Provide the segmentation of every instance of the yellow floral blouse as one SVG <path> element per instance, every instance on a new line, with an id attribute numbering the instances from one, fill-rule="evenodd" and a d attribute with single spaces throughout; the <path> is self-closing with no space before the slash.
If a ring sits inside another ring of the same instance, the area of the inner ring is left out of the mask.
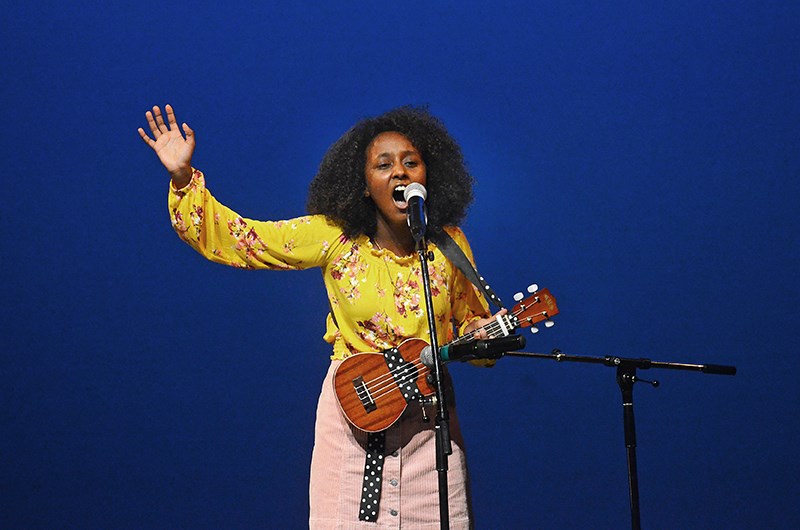
<path id="1" fill-rule="evenodd" d="M 179 236 L 209 260 L 236 267 L 251 269 L 297 270 L 320 266 L 333 315 L 328 314 L 324 339 L 333 345 L 332 359 L 337 360 L 359 352 L 374 352 L 395 346 L 407 338 L 429 339 L 419 259 L 417 255 L 399 257 L 390 251 L 374 247 L 368 237 L 361 235 L 352 240 L 345 237 L 341 229 L 322 215 L 305 216 L 283 221 L 259 221 L 243 218 L 217 201 L 206 188 L 203 173 L 195 169 L 190 183 L 179 191 L 170 186 L 169 205 L 172 224 Z M 444 256 L 436 246 L 431 244 L 434 260 L 428 263 L 439 344 L 446 344 L 454 338 L 454 324 L 462 331 L 470 322 L 489 315 L 486 302 L 473 286 Z M 469 258 L 473 259 L 467 240 L 459 227 L 446 229 Z"/>

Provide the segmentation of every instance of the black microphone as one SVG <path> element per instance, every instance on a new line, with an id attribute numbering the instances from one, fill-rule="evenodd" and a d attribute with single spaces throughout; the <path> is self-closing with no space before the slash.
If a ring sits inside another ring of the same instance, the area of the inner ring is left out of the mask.
<path id="1" fill-rule="evenodd" d="M 440 356 L 443 362 L 458 361 L 462 362 L 479 359 L 498 359 L 503 356 L 505 352 L 517 350 L 525 347 L 526 341 L 523 335 L 509 335 L 504 337 L 482 340 L 477 340 L 461 344 L 443 346 L 440 350 Z M 429 345 L 420 352 L 420 359 L 423 364 L 429 367 L 434 366 L 433 352 Z"/>
<path id="2" fill-rule="evenodd" d="M 407 204 L 407 219 L 409 227 L 415 242 L 419 243 L 425 235 L 427 219 L 425 208 L 425 201 L 427 197 L 427 192 L 424 186 L 418 183 L 411 183 L 404 189 L 404 198 Z"/>

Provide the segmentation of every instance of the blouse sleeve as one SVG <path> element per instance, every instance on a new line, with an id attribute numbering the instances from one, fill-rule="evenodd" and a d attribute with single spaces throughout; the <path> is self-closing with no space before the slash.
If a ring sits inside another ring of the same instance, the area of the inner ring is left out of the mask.
<path id="1" fill-rule="evenodd" d="M 212 261 L 235 267 L 251 269 L 297 270 L 323 265 L 332 246 L 339 245 L 342 231 L 322 216 L 306 216 L 284 221 L 258 221 L 242 217 L 216 200 L 205 186 L 204 175 L 194 168 L 192 179 L 186 187 L 176 191 L 171 183 L 168 202 L 172 225 L 179 236 L 202 255 Z"/>
<path id="2" fill-rule="evenodd" d="M 465 328 L 474 321 L 491 316 L 488 303 L 475 286 L 462 274 L 456 269 L 454 273 L 454 284 L 452 306 L 452 312 L 453 318 L 458 328 L 458 335 L 463 335 Z M 448 232 L 456 243 L 464 252 L 474 267 L 474 257 L 465 235 L 459 228 L 448 228 Z"/>

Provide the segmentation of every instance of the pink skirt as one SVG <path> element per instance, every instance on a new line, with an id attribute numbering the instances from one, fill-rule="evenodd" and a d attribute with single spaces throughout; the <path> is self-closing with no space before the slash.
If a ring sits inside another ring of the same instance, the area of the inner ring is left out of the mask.
<path id="1" fill-rule="evenodd" d="M 387 430 L 381 495 L 376 522 L 359 521 L 359 515 L 364 476 L 367 441 L 368 435 L 349 424 L 340 410 L 333 391 L 333 374 L 341 361 L 333 361 L 324 382 L 318 404 L 315 432 L 315 443 L 312 456 L 310 486 L 310 529 L 317 529 L 435 529 L 440 528 L 438 482 L 436 463 L 434 425 L 435 419 L 435 407 L 428 407 L 429 423 L 424 423 L 418 406 L 411 404 L 400 420 Z M 471 525 L 468 479 L 463 439 L 459 427 L 451 392 L 450 421 L 453 454 L 448 457 L 448 491 L 450 528 L 455 529 L 469 529 Z"/>

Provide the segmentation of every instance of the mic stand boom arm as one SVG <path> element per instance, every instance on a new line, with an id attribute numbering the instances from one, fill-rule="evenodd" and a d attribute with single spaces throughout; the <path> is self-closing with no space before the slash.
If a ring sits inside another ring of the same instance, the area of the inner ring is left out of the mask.
<path id="1" fill-rule="evenodd" d="M 652 361 L 644 358 L 635 359 L 612 356 L 598 357 L 571 355 L 564 354 L 559 349 L 555 349 L 549 354 L 522 352 L 508 352 L 504 355 L 533 358 L 550 359 L 560 362 L 575 362 L 599 364 L 618 369 L 616 379 L 622 393 L 624 429 L 628 472 L 629 492 L 631 511 L 631 529 L 636 530 L 641 530 L 636 447 L 636 441 L 633 402 L 633 386 L 637 381 L 649 383 L 654 387 L 658 387 L 660 382 L 641 379 L 636 376 L 636 368 L 643 369 L 657 368 L 696 371 L 709 374 L 730 375 L 736 375 L 736 367 L 732 366 L 708 364 L 694 364 Z"/>

